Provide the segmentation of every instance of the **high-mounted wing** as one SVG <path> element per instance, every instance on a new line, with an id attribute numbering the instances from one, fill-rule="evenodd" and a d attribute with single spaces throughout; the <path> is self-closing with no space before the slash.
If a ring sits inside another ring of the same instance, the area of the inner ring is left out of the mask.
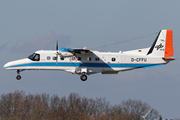
<path id="1" fill-rule="evenodd" d="M 72 53 L 85 54 L 93 52 L 87 49 L 78 49 L 64 48 L 65 47 L 59 49 L 61 50 L 58 51 L 63 52 L 70 52 Z"/>
<path id="2" fill-rule="evenodd" d="M 93 52 L 87 49 L 69 49 L 69 52 L 72 52 L 80 54 L 85 54 Z"/>

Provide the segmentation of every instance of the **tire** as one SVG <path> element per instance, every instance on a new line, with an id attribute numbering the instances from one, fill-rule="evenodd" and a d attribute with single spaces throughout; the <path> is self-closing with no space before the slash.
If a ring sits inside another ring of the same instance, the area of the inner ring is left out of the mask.
<path id="1" fill-rule="evenodd" d="M 16 77 L 17 80 L 20 80 L 21 78 L 20 74 L 19 76 L 18 74 Z"/>
<path id="2" fill-rule="evenodd" d="M 86 81 L 87 80 L 87 76 L 85 75 L 81 75 L 81 77 L 80 77 L 82 81 Z"/>

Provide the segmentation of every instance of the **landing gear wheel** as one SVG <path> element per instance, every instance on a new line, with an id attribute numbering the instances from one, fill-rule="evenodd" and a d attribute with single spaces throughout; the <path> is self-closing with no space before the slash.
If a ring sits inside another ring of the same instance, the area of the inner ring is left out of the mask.
<path id="1" fill-rule="evenodd" d="M 21 78 L 20 74 L 19 76 L 18 74 L 16 77 L 17 80 L 20 80 Z"/>
<path id="2" fill-rule="evenodd" d="M 87 80 L 87 76 L 85 75 L 81 75 L 81 77 L 80 77 L 82 81 L 86 81 Z"/>

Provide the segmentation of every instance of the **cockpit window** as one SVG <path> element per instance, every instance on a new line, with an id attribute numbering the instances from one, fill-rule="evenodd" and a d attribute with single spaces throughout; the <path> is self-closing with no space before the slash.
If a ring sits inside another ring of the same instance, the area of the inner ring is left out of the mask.
<path id="1" fill-rule="evenodd" d="M 36 53 L 34 53 L 28 57 L 30 59 L 34 61 L 39 61 L 40 59 L 40 55 Z"/>

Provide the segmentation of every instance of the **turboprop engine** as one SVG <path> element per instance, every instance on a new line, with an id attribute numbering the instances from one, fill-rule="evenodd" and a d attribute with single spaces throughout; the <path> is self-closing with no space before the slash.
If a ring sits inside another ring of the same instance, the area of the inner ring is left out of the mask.
<path id="1" fill-rule="evenodd" d="M 71 52 L 59 52 L 59 55 L 62 57 L 71 57 L 75 55 Z"/>

